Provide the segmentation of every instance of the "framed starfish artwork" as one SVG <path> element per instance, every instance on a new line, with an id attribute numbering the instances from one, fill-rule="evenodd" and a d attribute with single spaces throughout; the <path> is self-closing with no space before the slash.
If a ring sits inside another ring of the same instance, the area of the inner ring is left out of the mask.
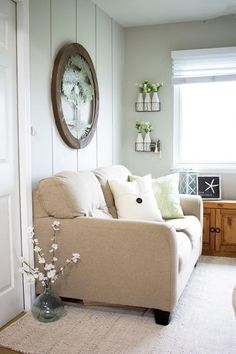
<path id="1" fill-rule="evenodd" d="M 212 175 L 200 175 L 202 176 L 198 176 L 198 195 L 199 195 L 204 199 L 221 199 L 221 179 L 219 175 L 218 176 Z"/>

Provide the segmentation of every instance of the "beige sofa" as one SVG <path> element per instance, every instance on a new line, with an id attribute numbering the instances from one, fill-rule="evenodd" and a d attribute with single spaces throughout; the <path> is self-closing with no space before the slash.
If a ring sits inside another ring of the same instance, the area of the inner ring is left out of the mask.
<path id="1" fill-rule="evenodd" d="M 47 249 L 51 241 L 52 231 L 51 224 L 55 218 L 61 220 L 61 229 L 58 238 L 58 257 L 61 262 L 70 256 L 72 252 L 79 252 L 81 256 L 80 262 L 70 268 L 63 278 L 57 281 L 55 287 L 58 294 L 63 297 L 114 304 L 135 306 L 154 309 L 156 323 L 165 325 L 169 323 L 171 313 L 174 309 L 196 264 L 201 253 L 202 245 L 202 203 L 201 198 L 197 196 L 181 195 L 181 204 L 185 217 L 180 219 L 158 222 L 118 219 L 113 198 L 107 179 L 112 178 L 127 180 L 130 171 L 123 166 L 112 166 L 107 168 L 101 168 L 91 172 L 87 171 L 77 172 L 64 172 L 40 181 L 38 188 L 34 193 L 34 221 L 35 233 L 42 246 Z"/>

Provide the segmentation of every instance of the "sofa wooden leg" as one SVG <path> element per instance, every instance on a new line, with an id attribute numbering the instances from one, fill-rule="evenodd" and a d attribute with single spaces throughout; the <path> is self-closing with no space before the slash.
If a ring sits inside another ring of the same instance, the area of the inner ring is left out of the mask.
<path id="1" fill-rule="evenodd" d="M 171 319 L 171 314 L 170 312 L 157 309 L 152 310 L 154 311 L 155 320 L 156 324 L 164 325 L 165 326 L 169 324 Z"/>

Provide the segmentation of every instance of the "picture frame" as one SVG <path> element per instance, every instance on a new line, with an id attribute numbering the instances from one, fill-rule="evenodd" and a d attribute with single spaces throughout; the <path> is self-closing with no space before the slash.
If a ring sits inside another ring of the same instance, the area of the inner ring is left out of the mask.
<path id="1" fill-rule="evenodd" d="M 81 45 L 77 43 L 67 44 L 61 48 L 56 56 L 52 72 L 51 91 L 52 106 L 56 125 L 59 133 L 64 142 L 70 147 L 76 149 L 80 149 L 86 147 L 91 140 L 96 130 L 99 107 L 99 91 L 96 73 L 91 57 L 85 48 Z"/>
<path id="2" fill-rule="evenodd" d="M 198 178 L 198 195 L 199 195 L 204 199 L 216 200 L 220 200 L 221 198 L 221 176 L 217 175 L 199 175 Z"/>

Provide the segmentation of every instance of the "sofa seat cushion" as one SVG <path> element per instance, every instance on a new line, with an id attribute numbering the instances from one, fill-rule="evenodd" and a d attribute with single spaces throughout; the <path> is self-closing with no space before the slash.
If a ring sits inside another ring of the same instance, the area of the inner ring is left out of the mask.
<path id="1" fill-rule="evenodd" d="M 197 217 L 193 216 L 184 216 L 183 218 L 175 219 L 168 219 L 167 223 L 171 224 L 175 229 L 178 232 L 182 232 L 186 234 L 189 238 L 193 248 L 197 243 L 198 245 L 201 237 L 202 230 L 201 229 L 201 225 Z"/>
<path id="2" fill-rule="evenodd" d="M 110 213 L 114 218 L 118 217 L 116 208 L 112 192 L 111 191 L 108 181 L 108 179 L 118 179 L 123 181 L 127 181 L 128 177 L 131 173 L 125 166 L 119 165 L 111 165 L 113 166 L 103 167 L 99 168 L 93 171 L 95 175 L 99 181 L 101 185 L 102 190 L 104 194 L 105 199 L 108 209 Z"/>
<path id="3" fill-rule="evenodd" d="M 192 250 L 192 245 L 190 240 L 188 236 L 183 232 L 180 231 L 176 233 L 177 243 L 178 264 L 178 271 L 181 272 L 181 271 L 186 264 L 188 264 L 189 260 L 191 256 Z"/>
<path id="4" fill-rule="evenodd" d="M 103 218 L 112 218 L 108 211 L 101 187 L 98 181 L 92 172 L 88 171 L 73 172 L 71 171 L 66 171 L 57 174 L 54 176 L 41 180 L 38 188 L 40 200 L 45 210 L 47 211 L 48 215 L 58 218 L 71 218 L 79 216 L 89 216 Z"/>

